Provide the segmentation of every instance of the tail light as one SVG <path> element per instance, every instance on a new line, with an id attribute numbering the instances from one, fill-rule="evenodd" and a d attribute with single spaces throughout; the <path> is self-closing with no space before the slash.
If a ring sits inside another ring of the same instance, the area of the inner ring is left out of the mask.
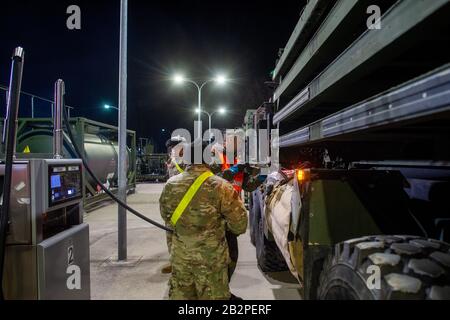
<path id="1" fill-rule="evenodd" d="M 304 170 L 301 169 L 297 171 L 297 178 L 299 182 L 303 182 L 305 178 L 305 174 Z"/>
<path id="2" fill-rule="evenodd" d="M 301 183 L 308 181 L 310 178 L 310 171 L 308 170 L 302 169 L 298 169 L 296 175 L 298 182 Z"/>

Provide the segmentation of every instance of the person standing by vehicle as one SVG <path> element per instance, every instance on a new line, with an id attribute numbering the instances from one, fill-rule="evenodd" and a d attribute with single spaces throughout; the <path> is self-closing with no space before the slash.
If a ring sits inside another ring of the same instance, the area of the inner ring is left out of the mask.
<path id="1" fill-rule="evenodd" d="M 160 210 L 162 218 L 174 229 L 171 251 L 172 274 L 170 282 L 169 298 L 173 300 L 189 299 L 196 300 L 227 300 L 231 298 L 228 275 L 228 267 L 230 260 L 227 241 L 225 235 L 227 230 L 236 235 L 244 233 L 247 227 L 247 215 L 245 207 L 239 196 L 230 183 L 212 173 L 206 163 L 189 165 L 184 172 L 169 179 L 160 197 Z M 190 144 L 192 156 L 195 144 Z"/>
<path id="2" fill-rule="evenodd" d="M 181 145 L 185 140 L 180 137 L 173 137 L 166 142 L 166 146 L 168 155 L 168 160 L 166 164 L 168 173 L 169 179 L 174 176 L 175 176 L 184 172 L 185 165 L 182 163 L 178 164 L 177 159 L 183 157 Z M 161 268 L 161 274 L 170 274 L 172 271 L 172 266 L 170 262 Z M 171 253 L 172 239 L 172 233 L 168 232 L 166 234 L 166 240 L 169 253 Z"/>
<path id="3" fill-rule="evenodd" d="M 231 183 L 240 198 L 243 190 L 251 192 L 259 187 L 264 180 L 260 174 L 260 170 L 256 168 L 253 168 L 245 164 L 239 164 L 238 156 L 239 152 L 238 148 L 239 148 L 238 140 L 236 136 L 231 135 L 226 137 L 225 144 L 223 145 L 216 143 L 212 148 L 212 153 L 218 161 L 211 166 L 213 172 Z M 230 259 L 231 259 L 228 269 L 229 280 L 230 280 L 237 266 L 239 255 L 238 241 L 236 236 L 232 232 L 227 232 L 226 234 L 229 250 Z M 233 157 L 231 160 L 227 159 L 227 150 L 232 150 Z"/>
<path id="4" fill-rule="evenodd" d="M 181 145 L 185 140 L 180 137 L 173 137 L 166 142 L 166 146 L 168 155 L 168 160 L 166 164 L 169 177 L 170 178 L 178 174 L 184 172 L 185 164 L 176 162 L 178 157 L 180 160 L 183 156 Z"/>

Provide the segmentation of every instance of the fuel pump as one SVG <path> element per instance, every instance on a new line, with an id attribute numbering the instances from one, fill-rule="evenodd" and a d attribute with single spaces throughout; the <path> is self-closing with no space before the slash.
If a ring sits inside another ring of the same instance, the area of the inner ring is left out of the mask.
<path id="1" fill-rule="evenodd" d="M 83 222 L 82 189 L 84 168 L 108 196 L 137 217 L 167 232 L 172 232 L 171 229 L 143 215 L 116 197 L 109 189 L 105 187 L 90 168 L 83 154 L 76 144 L 76 140 L 70 127 L 67 113 L 64 109 L 64 81 L 58 80 L 55 84 L 55 100 L 53 140 L 53 159 L 38 159 L 26 158 L 18 160 L 15 156 L 15 142 L 24 53 L 22 48 L 17 48 L 13 56 L 6 117 L 4 126 L 3 141 L 6 146 L 6 153 L 4 161 L 0 162 L 0 191 L 3 201 L 0 212 L 0 257 L 1 299 L 90 299 L 89 226 Z M 62 119 L 64 115 L 67 132 L 76 153 L 81 159 L 62 159 L 62 148 L 63 138 Z"/>
<path id="2" fill-rule="evenodd" d="M 83 222 L 82 189 L 83 166 L 81 159 L 62 159 L 62 113 L 64 94 L 64 83 L 58 79 L 55 85 L 55 97 L 53 159 L 16 159 L 15 154 L 15 140 L 24 53 L 22 48 L 18 48 L 14 51 L 3 139 L 6 144 L 6 159 L 0 163 L 0 183 L 3 187 L 0 226 L 0 263 L 0 275 L 2 279 L 2 299 L 90 299 L 89 226 Z"/>

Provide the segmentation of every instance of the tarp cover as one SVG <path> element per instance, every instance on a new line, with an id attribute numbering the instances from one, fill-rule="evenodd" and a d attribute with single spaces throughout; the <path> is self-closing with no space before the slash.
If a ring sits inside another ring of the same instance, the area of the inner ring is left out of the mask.
<path id="1" fill-rule="evenodd" d="M 275 241 L 283 256 L 292 274 L 298 279 L 298 275 L 290 256 L 288 240 L 288 235 L 290 230 L 291 214 L 291 203 L 294 186 L 294 179 L 292 179 L 287 183 L 279 183 L 275 185 L 273 190 L 269 196 L 268 196 L 265 208 L 266 221 Z"/>

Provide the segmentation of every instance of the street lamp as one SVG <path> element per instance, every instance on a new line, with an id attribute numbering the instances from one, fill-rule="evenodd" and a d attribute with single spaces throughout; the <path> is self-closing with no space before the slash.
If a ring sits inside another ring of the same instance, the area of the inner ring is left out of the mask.
<path id="1" fill-rule="evenodd" d="M 199 114 L 203 113 L 207 115 L 209 120 L 209 132 L 211 136 L 211 128 L 212 116 L 217 113 L 224 115 L 226 112 L 226 108 L 222 107 L 221 107 L 211 113 L 208 112 L 200 109 L 198 108 L 195 110 L 197 114 Z"/>
<path id="2" fill-rule="evenodd" d="M 179 74 L 177 74 L 174 76 L 174 80 L 175 84 L 181 84 L 183 83 L 185 79 L 183 75 Z"/>
<path id="3" fill-rule="evenodd" d="M 215 82 L 220 85 L 222 85 L 226 84 L 227 80 L 227 78 L 223 75 L 219 75 L 215 78 Z"/>
<path id="4" fill-rule="evenodd" d="M 199 128 L 198 136 L 201 140 L 202 135 L 201 126 L 201 116 L 202 110 L 201 106 L 202 94 L 202 90 L 205 86 L 207 84 L 213 82 L 217 83 L 219 85 L 225 85 L 228 80 L 226 76 L 222 74 L 216 76 L 215 78 L 207 80 L 202 83 L 199 83 L 191 79 L 187 78 L 186 78 L 181 74 L 178 74 L 174 75 L 173 80 L 175 84 L 180 85 L 186 82 L 193 84 L 197 89 L 198 91 L 198 121 L 200 125 Z"/>
<path id="5" fill-rule="evenodd" d="M 117 108 L 117 107 L 106 104 L 104 105 L 104 109 L 108 109 L 106 110 L 112 109 L 119 110 L 119 108 Z"/>

